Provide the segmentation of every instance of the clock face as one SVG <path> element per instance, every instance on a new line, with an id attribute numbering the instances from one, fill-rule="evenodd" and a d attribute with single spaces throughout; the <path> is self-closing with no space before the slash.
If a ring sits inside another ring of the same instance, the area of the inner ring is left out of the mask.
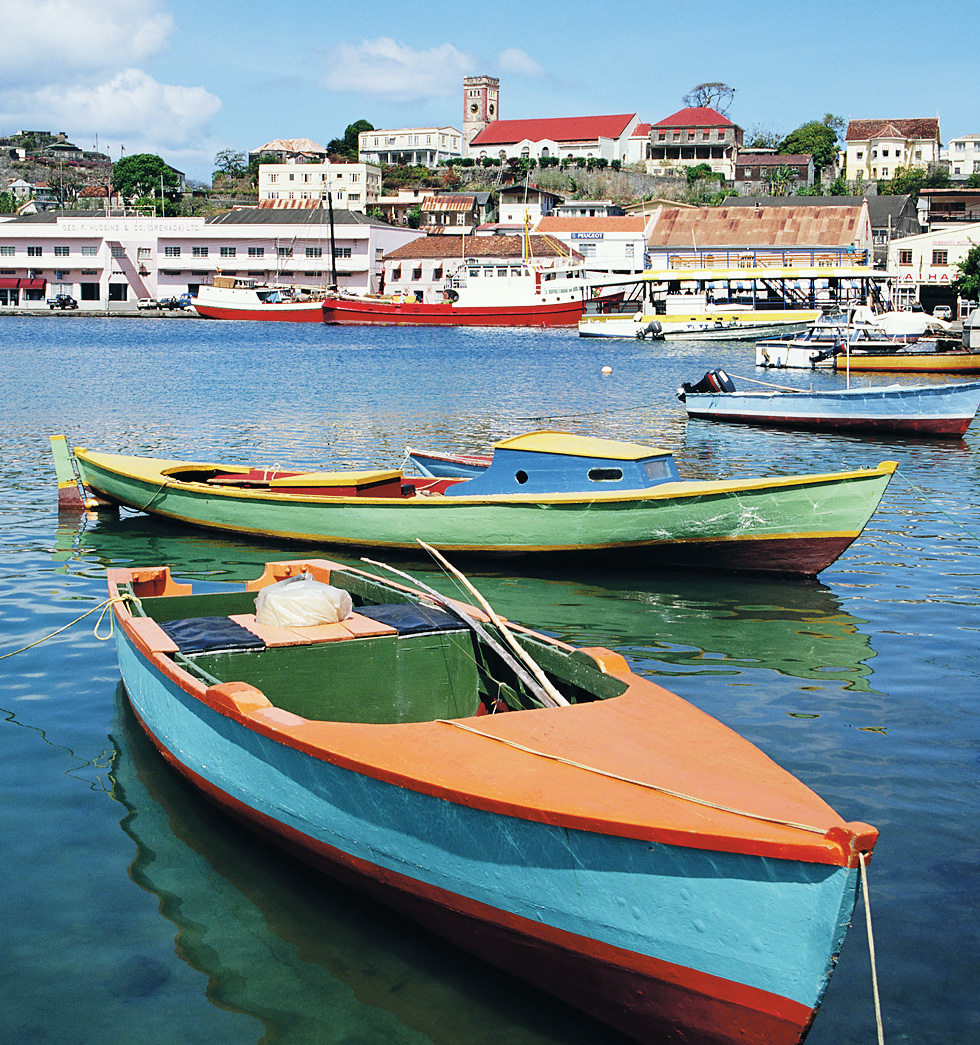
<path id="1" fill-rule="evenodd" d="M 491 116 L 494 112 L 495 108 L 493 104 L 489 104 L 488 111 Z"/>
<path id="2" fill-rule="evenodd" d="M 472 103 L 470 107 L 470 111 L 473 113 L 477 113 L 478 111 L 478 106 L 476 103 Z"/>

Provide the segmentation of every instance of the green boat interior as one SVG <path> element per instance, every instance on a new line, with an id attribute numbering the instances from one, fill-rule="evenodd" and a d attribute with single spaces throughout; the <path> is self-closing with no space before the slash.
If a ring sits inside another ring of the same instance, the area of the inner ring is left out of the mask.
<path id="1" fill-rule="evenodd" d="M 541 707 L 542 703 L 512 664 L 459 618 L 370 577 L 334 570 L 329 583 L 350 592 L 357 626 L 382 633 L 358 635 L 339 631 L 341 624 L 299 630 L 302 640 L 276 646 L 231 618 L 236 617 L 254 627 L 256 591 L 160 596 L 142 594 L 130 604 L 133 615 L 147 617 L 157 623 L 180 648 L 166 652 L 180 666 L 209 685 L 237 681 L 257 687 L 273 705 L 311 720 L 377 723 L 427 721 Z M 627 688 L 623 682 L 604 673 L 586 652 L 569 650 L 520 633 L 519 641 L 569 703 L 580 703 L 617 696 Z M 502 645 L 499 630 L 486 623 L 485 630 Z"/>

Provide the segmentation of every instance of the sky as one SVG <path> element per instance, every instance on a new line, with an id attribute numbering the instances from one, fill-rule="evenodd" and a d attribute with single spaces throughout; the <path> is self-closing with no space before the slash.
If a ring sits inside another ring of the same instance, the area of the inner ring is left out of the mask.
<path id="1" fill-rule="evenodd" d="M 275 138 L 310 138 L 323 146 L 361 118 L 378 128 L 450 125 L 462 130 L 462 79 L 468 75 L 493 75 L 500 79 L 500 118 L 511 119 L 636 113 L 642 122 L 656 122 L 683 107 L 683 96 L 701 82 L 722 82 L 736 89 L 728 116 L 748 132 L 761 128 L 782 135 L 829 112 L 845 119 L 939 116 L 942 139 L 980 132 L 980 94 L 976 71 L 976 0 L 797 0 L 494 0 L 485 4 L 424 4 L 411 0 L 373 0 L 369 3 L 297 0 L 0 0 L 0 136 L 24 130 L 64 131 L 76 146 L 108 152 L 113 160 L 140 152 L 154 152 L 195 181 L 210 182 L 216 154 L 225 148 L 245 153 Z"/>

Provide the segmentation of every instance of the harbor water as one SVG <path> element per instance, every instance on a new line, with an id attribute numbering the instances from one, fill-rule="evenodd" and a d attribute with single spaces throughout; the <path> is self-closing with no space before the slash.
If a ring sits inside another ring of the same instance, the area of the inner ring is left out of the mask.
<path id="1" fill-rule="evenodd" d="M 980 828 L 980 421 L 959 441 L 806 434 L 686 420 L 675 388 L 720 365 L 744 388 L 748 377 L 801 387 L 839 387 L 845 378 L 828 373 L 755 371 L 753 344 L 582 340 L 572 331 L 378 328 L 52 316 L 0 318 L 0 442 L 6 469 L 0 535 L 0 656 L 0 681 L 0 1041 L 29 1045 L 173 1044 L 262 1045 L 445 1045 L 622 1043 L 617 1035 L 277 852 L 225 818 L 170 771 L 142 735 L 125 703 L 107 619 L 94 631 L 110 566 L 169 564 L 178 578 L 217 586 L 258 574 L 260 563 L 296 549 L 188 529 L 132 513 L 60 519 L 48 436 L 63 432 L 74 447 L 179 458 L 308 466 L 399 466 L 407 446 L 477 452 L 508 436 L 543 427 L 631 440 L 674 449 L 682 473 L 693 478 L 833 471 L 896 461 L 900 464 L 877 513 L 856 543 L 815 581 L 732 576 L 714 570 L 600 571 L 587 563 L 547 568 L 523 561 L 460 564 L 501 614 L 575 644 L 602 645 L 750 739 L 850 819 L 870 822 L 881 832 L 868 875 L 885 1041 L 931 1045 L 980 1041 L 978 832 Z M 866 1045 L 877 1040 L 864 907 L 861 903 L 809 1041 L 810 1045 Z M 388 556 L 392 563 L 449 592 L 449 583 L 424 559 Z M 358 553 L 318 549 L 325 556 L 356 563 Z M 852 384 L 892 382 L 863 375 Z"/>

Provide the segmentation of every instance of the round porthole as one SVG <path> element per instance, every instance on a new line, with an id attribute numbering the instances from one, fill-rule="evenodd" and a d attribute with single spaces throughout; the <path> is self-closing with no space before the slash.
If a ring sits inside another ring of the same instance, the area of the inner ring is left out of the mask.
<path id="1" fill-rule="evenodd" d="M 527 483 L 529 477 L 525 471 L 521 470 L 515 473 L 515 478 L 518 484 L 523 485 Z"/>

